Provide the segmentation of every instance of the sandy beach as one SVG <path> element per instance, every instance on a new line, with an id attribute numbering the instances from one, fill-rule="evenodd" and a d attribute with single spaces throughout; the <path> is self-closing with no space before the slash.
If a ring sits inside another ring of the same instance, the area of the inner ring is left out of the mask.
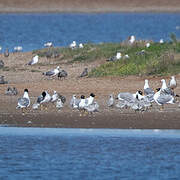
<path id="1" fill-rule="evenodd" d="M 84 68 L 84 67 L 88 67 L 89 70 L 98 65 L 105 62 L 105 60 L 97 61 L 89 63 L 79 63 L 69 64 L 63 61 L 59 64 L 55 59 L 39 58 L 39 64 L 32 66 L 28 66 L 26 65 L 33 56 L 32 52 L 23 53 L 11 53 L 9 57 L 5 58 L 0 54 L 0 59 L 4 60 L 6 68 L 2 70 L 0 74 L 5 76 L 5 80 L 8 81 L 8 84 L 1 84 L 0 92 L 1 96 L 0 113 L 0 124 L 3 126 L 16 126 L 39 127 L 52 127 L 75 128 L 120 128 L 155 129 L 180 129 L 180 123 L 179 119 L 180 113 L 179 103 L 172 105 L 165 105 L 164 110 L 160 111 L 158 106 L 155 103 L 152 108 L 145 112 L 136 112 L 130 109 L 125 109 L 109 108 L 106 103 L 109 95 L 112 92 L 115 98 L 119 92 L 130 92 L 134 93 L 138 90 L 143 90 L 144 83 L 144 79 L 148 78 L 152 88 L 161 87 L 160 79 L 164 78 L 168 81 L 171 76 L 163 77 L 142 77 L 138 76 L 116 77 L 86 78 L 77 78 Z M 72 110 L 69 106 L 70 99 L 74 93 L 79 97 L 83 94 L 87 97 L 92 91 L 96 96 L 95 98 L 100 106 L 99 112 L 92 114 L 82 114 L 77 110 Z M 32 104 L 36 102 L 37 98 L 43 90 L 47 90 L 52 95 L 54 90 L 65 96 L 67 100 L 63 107 L 59 112 L 56 108 L 54 104 L 50 103 L 46 109 L 40 110 L 32 110 Z M 43 76 L 42 73 L 55 67 L 58 65 L 69 73 L 66 80 L 59 80 L 57 77 L 52 79 Z M 20 109 L 16 109 L 17 103 L 17 99 L 22 96 L 25 88 L 28 88 L 31 101 L 31 105 L 23 116 Z M 9 96 L 5 95 L 6 87 L 16 87 L 19 92 L 17 96 Z M 177 87 L 175 92 L 180 95 L 180 87 Z M 180 75 L 176 75 L 177 82 L 180 83 Z"/>
<path id="2" fill-rule="evenodd" d="M 33 12 L 87 12 L 85 13 L 94 12 L 180 12 L 180 1 L 178 0 L 171 0 L 173 1 L 165 0 L 153 0 L 149 1 L 141 0 L 125 0 L 127 1 L 119 0 L 111 0 L 113 1 L 105 0 L 94 0 L 90 1 L 78 0 L 74 1 L 70 0 L 63 1 L 65 0 L 54 0 L 50 1 L 46 0 L 28 0 L 30 1 L 22 0 L 17 0 L 9 1 L 1 0 L 0 5 L 0 12 L 3 13 L 21 13 L 28 12 L 26 13 Z"/>

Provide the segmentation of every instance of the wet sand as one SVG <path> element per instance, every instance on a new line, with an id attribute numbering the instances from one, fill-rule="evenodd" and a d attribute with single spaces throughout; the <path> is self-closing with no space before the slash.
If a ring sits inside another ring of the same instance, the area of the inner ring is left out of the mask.
<path id="1" fill-rule="evenodd" d="M 149 85 L 153 88 L 161 87 L 160 79 L 164 78 L 168 81 L 171 76 L 161 77 L 152 76 L 146 77 L 135 76 L 119 77 L 84 78 L 77 78 L 84 68 L 84 67 L 88 67 L 89 70 L 98 65 L 105 62 L 105 60 L 101 60 L 89 63 L 78 63 L 70 64 L 62 61 L 60 62 L 56 59 L 39 58 L 39 64 L 32 66 L 28 66 L 26 65 L 33 56 L 31 52 L 25 53 L 11 53 L 7 59 L 2 54 L 0 57 L 5 63 L 6 68 L 4 70 L 0 69 L 0 75 L 4 75 L 9 84 L 0 84 L 0 97 L 1 101 L 0 106 L 0 125 L 5 126 L 16 126 L 39 127 L 52 127 L 75 128 L 121 128 L 152 129 L 180 129 L 180 113 L 179 102 L 173 105 L 166 105 L 164 110 L 160 111 L 158 106 L 155 103 L 152 108 L 145 112 L 137 112 L 127 109 L 120 110 L 115 107 L 111 108 L 107 107 L 106 103 L 111 92 L 116 97 L 119 92 L 130 92 L 134 93 L 138 90 L 142 90 L 144 85 L 144 79 L 149 79 Z M 92 114 L 83 114 L 76 110 L 72 110 L 69 106 L 70 99 L 74 93 L 79 97 L 83 94 L 88 97 L 91 92 L 95 93 L 96 97 L 95 98 L 100 105 L 99 112 Z M 67 100 L 62 110 L 58 111 L 54 104 L 50 103 L 47 108 L 32 110 L 32 104 L 36 102 L 37 96 L 39 96 L 43 90 L 47 90 L 52 95 L 54 90 L 65 96 Z M 69 73 L 66 80 L 59 80 L 56 78 L 50 79 L 42 75 L 42 73 L 55 67 L 58 65 Z M 27 110 L 24 116 L 19 109 L 16 109 L 17 103 L 17 99 L 22 96 L 25 88 L 28 88 L 31 101 L 31 105 Z M 9 87 L 14 87 L 18 88 L 19 94 L 16 96 L 9 96 L 5 95 L 5 90 Z M 180 83 L 180 74 L 175 76 L 179 85 Z M 175 91 L 178 94 L 180 94 L 180 87 L 178 86 Z"/>

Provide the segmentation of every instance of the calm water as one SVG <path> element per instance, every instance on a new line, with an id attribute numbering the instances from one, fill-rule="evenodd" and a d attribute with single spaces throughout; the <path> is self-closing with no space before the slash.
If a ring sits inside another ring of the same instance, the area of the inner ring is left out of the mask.
<path id="1" fill-rule="evenodd" d="M 73 179 L 84 180 L 101 179 L 105 180 L 116 179 L 136 179 L 140 180 L 159 179 L 180 179 L 180 131 L 137 130 L 122 130 L 76 129 L 50 129 L 46 128 L 42 129 L 38 128 L 16 128 L 0 127 L 0 180 L 22 180 L 26 179 L 35 180 Z"/>
<path id="2" fill-rule="evenodd" d="M 173 32 L 180 38 L 180 13 L 173 14 L 149 13 L 146 14 L 142 13 L 110 13 L 106 14 L 0 14 L 0 46 L 2 46 L 3 50 L 7 47 L 12 50 L 14 46 L 22 46 L 24 51 L 30 51 L 34 49 L 38 49 L 43 47 L 43 44 L 49 41 L 53 42 L 55 46 L 67 46 L 74 40 L 85 43 L 90 42 L 96 43 L 105 42 L 119 42 L 126 39 L 130 35 L 135 35 L 139 39 L 151 39 L 157 41 L 161 38 L 165 40 L 169 40 L 169 34 Z"/>

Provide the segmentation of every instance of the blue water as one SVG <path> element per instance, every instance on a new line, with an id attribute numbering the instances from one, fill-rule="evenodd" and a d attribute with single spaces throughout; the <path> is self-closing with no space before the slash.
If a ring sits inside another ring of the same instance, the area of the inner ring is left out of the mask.
<path id="1" fill-rule="evenodd" d="M 3 180 L 52 180 L 73 179 L 84 180 L 101 179 L 105 180 L 116 179 L 136 179 L 141 180 L 164 179 L 180 179 L 180 131 L 176 130 L 161 130 L 134 130 L 88 129 L 64 129 L 32 128 L 18 128 L 0 127 L 0 179 Z"/>
<path id="2" fill-rule="evenodd" d="M 66 46 L 70 44 L 73 40 L 84 43 L 90 42 L 94 43 L 109 42 L 120 42 L 126 39 L 130 35 L 135 35 L 139 39 L 151 39 L 155 41 L 159 41 L 161 37 L 165 40 L 169 40 L 170 33 L 174 32 L 179 39 L 180 37 L 180 30 L 175 27 L 180 27 L 180 13 L 169 13 L 165 14 L 161 13 L 119 13 L 91 14 L 65 14 L 0 14 L 0 45 L 3 49 L 8 48 L 12 51 L 14 47 L 19 45 L 23 47 L 23 51 L 30 51 L 36 49 L 42 48 L 44 44 L 49 41 L 52 41 L 55 46 Z"/>

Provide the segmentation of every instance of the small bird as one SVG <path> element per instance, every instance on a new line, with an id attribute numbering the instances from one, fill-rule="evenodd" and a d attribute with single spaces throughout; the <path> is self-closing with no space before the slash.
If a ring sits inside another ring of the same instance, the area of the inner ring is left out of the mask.
<path id="1" fill-rule="evenodd" d="M 4 75 L 0 76 L 0 84 L 7 84 L 8 82 L 4 80 L 4 76 L 2 76 Z"/>
<path id="2" fill-rule="evenodd" d="M 63 107 L 63 103 L 62 103 L 61 99 L 58 99 L 56 103 L 56 108 L 60 109 L 59 110 Z"/>
<path id="3" fill-rule="evenodd" d="M 17 89 L 14 87 L 12 88 L 10 87 L 9 86 L 5 92 L 5 95 L 17 95 L 18 93 Z"/>
<path id="4" fill-rule="evenodd" d="M 84 77 L 88 76 L 88 68 L 84 68 L 84 69 L 80 76 L 78 77 Z"/>
<path id="5" fill-rule="evenodd" d="M 171 76 L 171 78 L 168 84 L 168 88 L 169 87 L 173 90 L 177 87 L 177 83 L 175 79 L 175 76 Z"/>
<path id="6" fill-rule="evenodd" d="M 63 78 L 65 79 L 68 75 L 68 74 L 65 70 L 61 70 L 57 75 L 59 80 L 60 77 L 60 79 Z"/>
<path id="7" fill-rule="evenodd" d="M 109 100 L 107 102 L 108 107 L 112 107 L 114 104 L 114 99 L 112 94 L 109 95 Z"/>
<path id="8" fill-rule="evenodd" d="M 34 56 L 30 62 L 29 61 L 28 65 L 33 65 L 37 63 L 38 63 L 39 57 L 37 54 L 36 56 Z"/>
<path id="9" fill-rule="evenodd" d="M 8 57 L 9 55 L 9 49 L 7 47 L 4 53 L 4 57 Z"/>
<path id="10" fill-rule="evenodd" d="M 28 89 L 26 89 L 25 88 L 23 97 L 19 98 L 18 100 L 18 104 L 16 108 L 16 109 L 21 108 L 23 111 L 23 108 L 25 108 L 29 107 L 30 103 L 30 99 L 28 93 Z"/>

